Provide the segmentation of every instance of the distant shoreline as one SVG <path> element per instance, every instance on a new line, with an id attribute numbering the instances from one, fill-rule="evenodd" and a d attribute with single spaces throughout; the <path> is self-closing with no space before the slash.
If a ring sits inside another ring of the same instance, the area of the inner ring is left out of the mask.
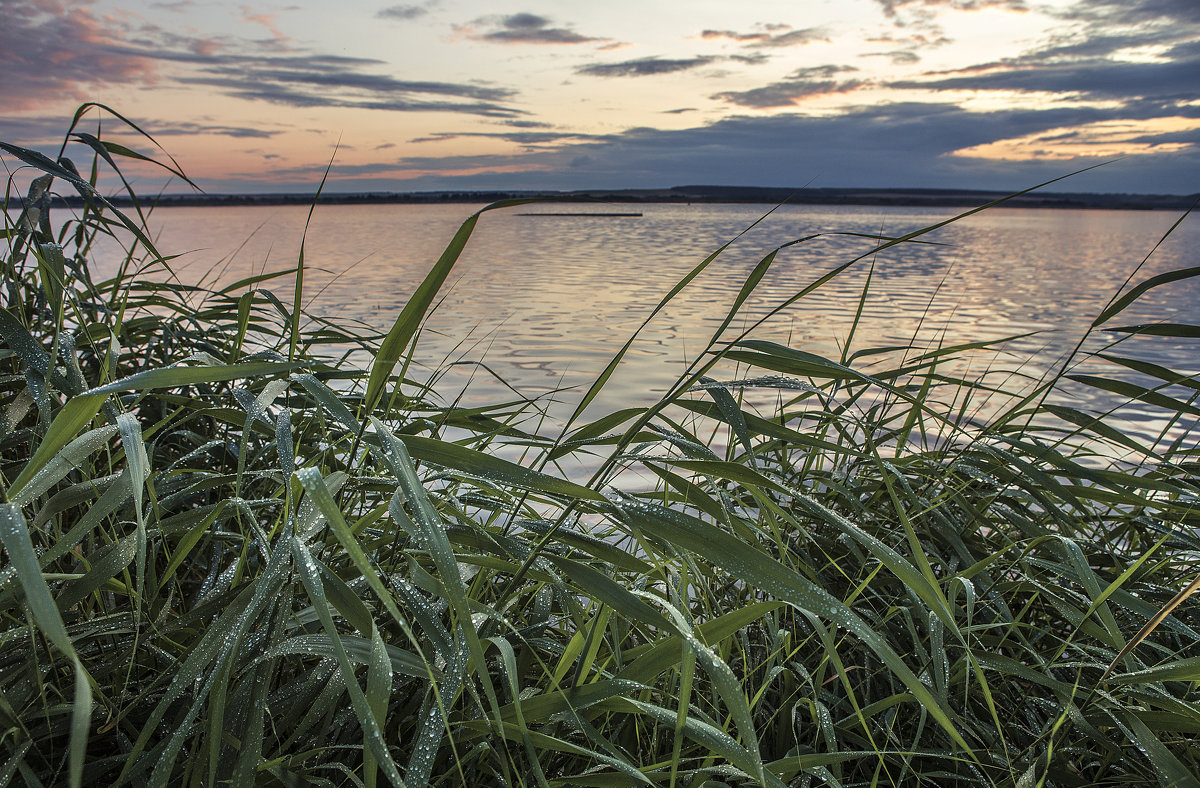
<path id="1" fill-rule="evenodd" d="M 796 188 L 698 185 L 655 189 L 636 189 L 561 191 L 458 191 L 325 193 L 317 200 L 321 204 L 408 204 L 485 203 L 514 198 L 540 198 L 564 202 L 641 204 L 740 203 L 744 204 L 841 205 L 913 207 L 975 207 L 1005 197 L 1008 193 L 999 191 L 932 189 Z M 1200 195 L 1178 195 L 1040 192 L 1036 191 L 1010 198 L 1003 205 L 1009 207 L 1060 209 L 1186 210 L 1200 199 Z M 286 194 L 177 194 L 142 200 L 142 206 L 175 207 L 274 205 L 310 205 L 314 199 L 311 193 Z M 82 199 L 76 195 L 64 195 L 57 201 L 82 206 Z M 129 198 L 117 196 L 109 199 L 116 206 L 130 206 Z M 16 198 L 9 206 L 20 208 L 23 201 Z"/>

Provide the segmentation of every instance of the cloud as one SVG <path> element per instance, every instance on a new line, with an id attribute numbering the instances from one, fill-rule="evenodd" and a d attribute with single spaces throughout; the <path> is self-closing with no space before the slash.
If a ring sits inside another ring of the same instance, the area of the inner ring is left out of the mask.
<path id="1" fill-rule="evenodd" d="M 1187 0 L 1079 0 L 1065 9 L 1051 10 L 1053 15 L 1069 23 L 1066 30 L 1051 38 L 1047 45 L 1023 56 L 1022 60 L 1046 60 L 1085 57 L 1120 56 L 1122 50 L 1138 48 L 1175 48 L 1163 56 L 1167 59 L 1187 58 L 1193 55 L 1200 38 L 1200 4 Z"/>
<path id="2" fill-rule="evenodd" d="M 1005 9 L 1016 12 L 1024 12 L 1030 10 L 1026 0 L 875 0 L 894 26 L 924 40 L 923 46 L 929 47 L 946 45 L 952 42 L 941 25 L 940 18 L 944 11 L 975 11 L 994 8 Z"/>
<path id="3" fill-rule="evenodd" d="M 440 142 L 463 138 L 475 138 L 496 139 L 519 144 L 527 150 L 541 149 L 548 145 L 574 141 L 611 139 L 611 135 L 601 135 L 571 132 L 549 131 L 501 131 L 499 132 L 442 132 L 410 139 L 409 143 L 419 143 Z"/>
<path id="4" fill-rule="evenodd" d="M 499 157 L 410 157 L 382 164 L 357 166 L 338 187 L 360 190 L 563 189 L 644 187 L 651 188 L 690 184 L 713 184 L 800 187 L 813 181 L 813 186 L 988 189 L 1016 191 L 1102 161 L 1086 155 L 1070 160 L 1006 160 L 958 155 L 972 147 L 1039 134 L 1050 136 L 1120 118 L 1123 110 L 1083 107 L 972 112 L 949 103 L 909 102 L 854 107 L 839 115 L 778 114 L 769 116 L 738 116 L 679 130 L 632 129 L 620 134 Z M 1190 194 L 1197 191 L 1194 173 L 1200 170 L 1200 154 L 1194 146 L 1170 152 L 1161 146 L 1055 184 L 1053 190 Z M 324 167 L 312 166 L 289 176 L 311 185 Z M 1142 136 L 1161 141 L 1184 132 L 1166 131 Z M 244 190 L 273 186 L 248 182 L 238 186 Z"/>
<path id="5" fill-rule="evenodd" d="M 706 40 L 723 39 L 727 39 L 742 43 L 755 42 L 769 37 L 769 34 L 765 32 L 741 33 L 727 29 L 720 30 L 712 29 L 705 29 L 700 34 L 700 38 Z"/>
<path id="6" fill-rule="evenodd" d="M 760 65 L 770 60 L 771 56 L 761 52 L 756 52 L 751 54 L 738 54 L 728 55 L 726 59 L 749 65 Z"/>
<path id="7" fill-rule="evenodd" d="M 1200 21 L 1200 4 L 1189 0 L 1078 0 L 1073 6 L 1053 13 L 1070 23 L 1066 28 L 1054 30 L 1042 44 L 1017 56 L 947 72 L 931 72 L 915 78 L 892 82 L 890 88 L 941 91 L 992 91 L 1057 94 L 1063 98 L 1087 101 L 1134 102 L 1150 100 L 1170 104 L 1195 98 L 1195 85 L 1200 84 L 1200 30 L 1194 22 Z"/>
<path id="8" fill-rule="evenodd" d="M 180 123 L 155 124 L 153 132 L 155 137 L 168 136 L 207 135 L 226 136 L 236 138 L 271 138 L 283 132 L 279 130 L 265 130 L 260 128 L 214 124 L 184 122 Z"/>
<path id="9" fill-rule="evenodd" d="M 203 72 L 214 76 L 194 78 L 190 81 L 226 87 L 234 86 L 239 88 L 262 87 L 273 85 L 300 85 L 304 87 L 351 91 L 360 96 L 390 96 L 415 93 L 459 97 L 490 101 L 506 100 L 516 93 L 510 89 L 470 84 L 399 80 L 383 74 L 363 73 L 352 67 L 338 67 L 329 63 L 298 63 L 292 58 L 250 58 L 234 57 L 220 64 L 206 67 Z"/>
<path id="10" fill-rule="evenodd" d="M 427 5 L 393 5 L 379 10 L 375 16 L 379 18 L 393 20 L 406 21 L 415 19 L 425 15 L 430 11 Z"/>
<path id="11" fill-rule="evenodd" d="M 521 114 L 520 110 L 497 103 L 513 96 L 516 92 L 510 89 L 473 84 L 402 80 L 383 74 L 365 72 L 362 67 L 378 63 L 371 60 L 333 56 L 310 57 L 251 57 L 227 55 L 199 59 L 200 68 L 194 75 L 177 77 L 178 82 L 215 88 L 229 96 L 297 107 L 331 107 L 368 109 L 396 112 L 445 112 L 470 114 L 488 117 L 509 117 Z"/>
<path id="12" fill-rule="evenodd" d="M 786 79 L 765 86 L 744 91 L 728 91 L 715 94 L 712 98 L 748 108 L 767 109 L 792 105 L 801 100 L 817 96 L 852 92 L 869 83 L 859 79 L 839 79 L 840 74 L 857 71 L 855 67 L 838 65 L 826 65 L 821 67 L 801 68 L 791 73 Z"/>
<path id="13" fill-rule="evenodd" d="M 339 177 L 355 178 L 340 188 L 371 189 L 573 189 L 639 187 L 653 188 L 696 183 L 798 187 L 815 180 L 814 186 L 989 189 L 1015 191 L 1102 161 L 1080 146 L 1083 155 L 1070 159 L 1005 159 L 960 154 L 993 143 L 1042 135 L 1048 138 L 1077 129 L 1099 129 L 1121 117 L 1122 111 L 1090 107 L 972 112 L 949 103 L 909 102 L 853 107 L 839 115 L 778 114 L 770 116 L 734 116 L 707 125 L 675 130 L 640 128 L 596 139 L 566 142 L 503 156 L 408 157 L 379 165 L 353 165 L 356 170 L 338 172 Z M 1056 190 L 1168 193 L 1196 193 L 1194 173 L 1200 170 L 1200 152 L 1194 144 L 1172 150 L 1169 146 L 1194 139 L 1192 130 L 1145 131 L 1153 124 L 1129 124 L 1143 130 L 1131 141 L 1148 143 L 1142 152 L 1053 186 Z M 314 179 L 320 167 L 294 172 Z"/>
<path id="14" fill-rule="evenodd" d="M 467 25 L 455 29 L 473 40 L 492 43 L 509 44 L 568 45 L 588 43 L 602 43 L 612 45 L 612 39 L 586 36 L 565 27 L 555 27 L 549 18 L 530 13 L 523 12 L 505 16 L 490 16 L 478 18 Z M 481 32 L 478 27 L 486 28 Z"/>
<path id="15" fill-rule="evenodd" d="M 28 111 L 68 99 L 83 100 L 96 90 L 122 84 L 144 86 L 167 83 L 204 86 L 231 97 L 301 107 L 361 108 L 395 112 L 451 112 L 498 118 L 520 116 L 523 112 L 503 103 L 516 95 L 511 89 L 482 84 L 402 80 L 377 71 L 385 62 L 373 59 L 327 54 L 296 46 L 274 26 L 274 17 L 250 14 L 245 8 L 247 21 L 268 26 L 277 33 L 271 39 L 253 42 L 229 36 L 195 38 L 133 19 L 125 29 L 92 13 L 88 0 L 12 0 L 6 7 L 6 23 L 0 26 L 0 72 L 20 77 L 5 83 L 6 108 L 11 112 Z"/>
<path id="16" fill-rule="evenodd" d="M 692 58 L 672 59 L 650 57 L 614 63 L 594 64 L 580 67 L 575 70 L 576 74 L 589 76 L 612 77 L 645 76 L 659 75 L 693 69 L 714 62 L 717 58 L 710 56 L 697 56 Z"/>
<path id="17" fill-rule="evenodd" d="M 106 19 L 93 13 L 89 2 L 63 3 L 32 0 L 4 0 L 4 21 L 0 26 L 0 74 L 4 74 L 4 101 L 7 112 L 24 111 L 63 100 L 82 100 L 98 88 L 111 85 L 153 82 L 158 75 L 153 61 L 114 49 L 111 43 L 124 40 L 125 32 Z"/>
<path id="18" fill-rule="evenodd" d="M 1195 98 L 1195 86 L 1200 84 L 1200 55 L 1172 62 L 1127 62 L 1096 58 L 1081 59 L 1061 63 L 1043 62 L 1038 58 L 995 64 L 988 68 L 981 67 L 977 73 L 898 81 L 890 83 L 890 87 L 901 89 L 1044 92 L 1075 94 L 1092 99 L 1127 101 L 1139 98 L 1185 100 Z"/>
<path id="19" fill-rule="evenodd" d="M 1067 129 L 1058 129 L 1001 140 L 957 151 L 953 155 L 1003 160 L 1026 160 L 1035 158 L 1043 160 L 1066 160 L 1104 156 L 1111 157 L 1144 154 L 1183 153 L 1200 151 L 1200 118 L 1161 117 L 1148 120 L 1117 119 L 1084 124 Z"/>
<path id="20" fill-rule="evenodd" d="M 59 115 L 32 116 L 7 116 L 0 121 L 0 140 L 35 149 L 56 149 L 63 141 L 70 118 Z M 164 138 L 184 136 L 217 136 L 238 139 L 269 139 L 285 132 L 287 127 L 261 128 L 213 123 L 191 122 L 151 121 L 137 119 L 138 124 L 148 130 L 170 150 Z M 107 113 L 92 112 L 77 126 L 77 130 L 96 134 L 96 117 L 105 117 L 102 138 L 122 143 L 151 156 L 153 145 L 120 123 L 109 120 Z M 69 144 L 66 155 L 73 158 L 82 150 L 84 159 L 91 154 L 91 148 L 75 150 Z"/>
<path id="21" fill-rule="evenodd" d="M 829 42 L 830 40 L 823 28 L 809 28 L 807 29 L 795 30 L 775 35 L 761 41 L 756 42 L 751 46 L 771 48 L 788 47 L 807 44 L 815 42 Z"/>
<path id="22" fill-rule="evenodd" d="M 998 141 L 1103 122 L 1121 117 L 1121 111 L 1096 108 L 1016 109 L 974 113 L 949 103 L 910 102 L 856 107 L 838 115 L 816 116 L 794 113 L 752 117 L 732 117 L 708 125 L 678 130 L 636 129 L 599 141 L 568 145 L 554 152 L 532 154 L 528 161 L 541 174 L 507 182 L 568 188 L 676 185 L 690 183 L 796 186 L 817 178 L 817 185 L 936 188 L 1021 189 L 1101 160 L 1085 155 L 1074 160 L 998 160 L 960 156 L 956 152 Z M 1194 147 L 1170 153 L 1136 155 L 1112 167 L 1104 167 L 1063 185 L 1064 190 L 1188 193 L 1197 191 L 1194 173 L 1200 169 L 1200 150 Z M 570 160 L 589 160 L 566 173 Z M 1165 140 L 1180 132 L 1167 130 Z M 484 179 L 479 188 L 495 185 Z"/>
<path id="23" fill-rule="evenodd" d="M 1200 5 L 1192 0 L 1079 0 L 1057 14 L 1065 18 L 1086 21 L 1108 25 L 1123 25 L 1193 23 L 1200 23 Z"/>
<path id="24" fill-rule="evenodd" d="M 1184 42 L 1173 45 L 1164 55 L 1167 59 L 1177 60 L 1184 59 L 1195 59 L 1200 58 L 1200 38 Z"/>
<path id="25" fill-rule="evenodd" d="M 516 128 L 551 128 L 552 124 L 546 122 L 526 119 L 514 119 L 500 121 L 505 125 Z"/>
<path id="26" fill-rule="evenodd" d="M 912 50 L 903 49 L 884 52 L 865 53 L 860 57 L 885 57 L 890 59 L 893 65 L 911 65 L 920 62 L 921 57 Z"/>
<path id="27" fill-rule="evenodd" d="M 285 44 L 293 40 L 280 29 L 276 23 L 279 15 L 275 13 L 257 13 L 248 6 L 241 6 L 244 22 L 260 25 L 268 30 L 272 35 L 273 40 L 278 44 Z"/>
<path id="28" fill-rule="evenodd" d="M 329 169 L 330 177 L 336 179 L 388 176 L 405 179 L 432 173 L 443 173 L 447 175 L 477 175 L 483 173 L 507 173 L 523 169 L 535 170 L 543 166 L 530 160 L 522 154 L 504 155 L 475 154 L 437 157 L 402 157 L 391 162 L 348 164 L 334 163 Z M 308 184 L 324 175 L 326 168 L 325 163 L 273 169 L 270 174 L 278 181 L 286 182 L 300 180 Z"/>
<path id="29" fill-rule="evenodd" d="M 1025 0 L 876 0 L 889 17 L 896 17 L 901 10 L 926 10 L 940 8 L 963 11 L 975 11 L 990 8 L 1003 8 L 1019 11 L 1027 11 L 1029 7 Z"/>
<path id="30" fill-rule="evenodd" d="M 760 30 L 747 33 L 741 33 L 731 30 L 722 30 L 706 29 L 701 32 L 700 37 L 706 40 L 728 39 L 747 46 L 758 48 L 779 48 L 803 45 L 816 42 L 830 42 L 827 31 L 823 28 L 817 27 L 794 30 L 788 29 L 784 32 L 778 32 L 789 27 L 785 25 L 763 25 Z"/>

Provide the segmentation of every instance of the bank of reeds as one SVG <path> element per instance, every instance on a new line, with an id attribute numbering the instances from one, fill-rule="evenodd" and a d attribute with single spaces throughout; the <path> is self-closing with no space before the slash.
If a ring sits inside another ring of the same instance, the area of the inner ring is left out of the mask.
<path id="1" fill-rule="evenodd" d="M 1071 369 L 1027 387 L 985 424 L 971 418 L 979 400 L 1003 398 L 989 380 L 960 380 L 945 370 L 972 346 L 817 357 L 800 350 L 720 332 L 659 406 L 628 408 L 548 436 L 523 429 L 521 401 L 468 410 L 442 404 L 407 374 L 420 323 L 475 227 L 469 217 L 388 332 L 372 336 L 299 313 L 304 266 L 210 290 L 177 282 L 143 230 L 147 204 L 118 214 L 94 189 L 98 173 L 134 154 L 71 126 L 97 156 L 86 176 L 69 163 L 4 143 L 9 163 L 37 173 L 19 220 L 6 219 L 0 333 L 0 527 L 5 557 L 0 573 L 0 783 L 40 785 L 774 786 L 933 785 L 1007 786 L 1196 785 L 1200 761 L 1200 616 L 1184 597 L 1197 579 L 1197 516 L 1196 377 L 1107 352 L 1116 376 L 1073 377 L 1158 410 L 1168 437 L 1151 444 L 1045 397 Z M 112 234 L 129 250 L 115 277 L 96 279 L 88 259 L 96 237 Z M 1107 329 L 1144 290 L 1198 273 L 1194 269 L 1134 284 L 1096 319 Z M 600 471 L 586 484 L 557 472 L 556 462 L 574 454 L 599 457 Z M 769 419 L 743 406 L 749 386 L 778 388 L 781 406 Z M 616 492 L 609 483 L 626 466 L 659 481 L 651 489 Z M 322 349 L 358 347 L 374 360 L 362 371 Z M 53 205 L 56 189 L 81 194 L 87 205 L 76 213 Z M 1196 337 L 1199 327 L 1163 323 L 1140 332 Z M 729 319 L 774 259 L 770 254 L 748 278 Z M 500 446 L 523 449 L 521 465 L 501 457 Z M 610 366 L 584 399 L 603 389 Z"/>

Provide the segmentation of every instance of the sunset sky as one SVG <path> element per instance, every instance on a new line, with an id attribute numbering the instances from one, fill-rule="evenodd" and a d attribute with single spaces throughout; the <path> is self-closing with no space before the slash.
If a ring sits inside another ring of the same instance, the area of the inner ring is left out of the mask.
<path id="1" fill-rule="evenodd" d="M 0 140 L 55 153 L 73 109 L 85 100 L 105 103 L 143 126 L 209 192 L 311 192 L 337 147 L 329 191 L 658 187 L 691 184 L 1017 189 L 1106 160 L 1118 161 L 1057 185 L 1058 190 L 1189 194 L 1200 191 L 1200 0 L 607 0 L 603 2 L 442 0 L 246 3 L 205 0 L 1 0 L 4 22 L 0 29 Z M 99 118 L 106 137 L 118 125 L 96 112 L 80 128 L 94 133 Z M 141 171 L 141 183 L 161 185 L 164 178 Z M 69 155 L 86 162 L 86 150 L 75 147 Z"/>

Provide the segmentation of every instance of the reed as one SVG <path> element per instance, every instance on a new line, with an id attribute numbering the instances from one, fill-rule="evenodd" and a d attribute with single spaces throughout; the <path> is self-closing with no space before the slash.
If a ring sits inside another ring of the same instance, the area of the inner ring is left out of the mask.
<path id="1" fill-rule="evenodd" d="M 97 175 L 140 153 L 77 131 L 85 104 L 67 132 L 96 151 L 86 178 L 69 162 L 3 142 L 9 160 L 39 172 L 18 220 L 6 210 L 0 338 L 0 531 L 5 553 L 0 575 L 0 782 L 33 785 L 503 785 L 508 786 L 1197 785 L 1200 768 L 1200 619 L 1185 595 L 1196 587 L 1198 378 L 1105 350 L 1113 376 L 1076 374 L 1070 364 L 1028 387 L 949 373 L 976 345 L 900 351 L 870 348 L 832 360 L 725 330 L 775 257 L 769 253 L 749 277 L 721 329 L 660 403 L 582 420 L 629 345 L 599 375 L 565 430 L 549 436 L 521 427 L 528 401 L 468 410 L 446 405 L 407 374 L 422 320 L 475 228 L 470 216 L 388 332 L 371 333 L 299 312 L 304 265 L 219 288 L 179 283 L 145 229 L 150 203 L 120 213 L 96 191 Z M 1157 442 L 1139 440 L 1046 395 L 1070 379 L 1156 408 L 1169 428 Z M 1095 320 L 1109 329 L 1142 292 L 1200 273 L 1192 269 L 1131 284 Z M 119 238 L 129 253 L 113 278 L 94 278 L 90 250 L 100 235 Z M 778 410 L 766 418 L 743 401 L 754 386 L 778 389 Z M 587 482 L 566 477 L 557 463 L 586 454 L 600 470 Z M 1195 338 L 1200 328 L 1167 323 L 1117 330 Z M 611 482 L 629 467 L 658 482 L 619 493 Z M 373 360 L 366 370 L 324 349 L 358 347 Z M 85 197 L 77 213 L 55 205 L 55 188 Z M 723 251 L 718 250 L 664 297 L 660 309 Z M 1005 405 L 984 421 L 973 415 L 982 400 Z M 793 302 L 856 262 L 851 261 L 789 298 Z M 875 246 L 913 242 L 932 227 Z"/>

